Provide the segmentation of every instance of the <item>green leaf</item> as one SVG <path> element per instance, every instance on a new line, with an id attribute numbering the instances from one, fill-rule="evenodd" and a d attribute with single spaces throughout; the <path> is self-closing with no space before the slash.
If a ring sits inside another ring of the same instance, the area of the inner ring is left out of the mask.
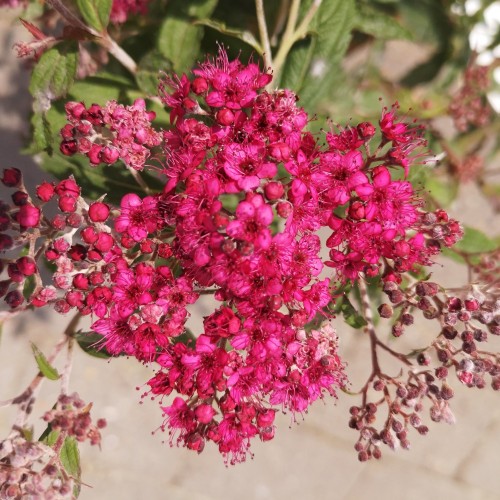
<path id="1" fill-rule="evenodd" d="M 29 147 L 25 150 L 26 154 L 35 154 L 50 148 L 52 141 L 52 130 L 49 122 L 44 112 L 36 112 L 31 116 L 32 136 L 32 142 Z"/>
<path id="2" fill-rule="evenodd" d="M 24 427 L 21 429 L 20 430 L 24 439 L 30 442 L 34 441 L 33 440 L 34 435 L 34 431 L 33 427 Z"/>
<path id="3" fill-rule="evenodd" d="M 402 80 L 403 85 L 412 86 L 426 82 L 434 78 L 438 73 L 445 63 L 449 61 L 453 51 L 453 37 L 456 32 L 456 25 L 452 22 L 450 11 L 445 2 L 433 0 L 401 0 L 398 8 L 403 23 L 411 32 L 417 42 L 435 47 L 435 51 L 429 59 L 411 70 Z"/>
<path id="4" fill-rule="evenodd" d="M 359 4 L 354 28 L 361 32 L 382 40 L 399 39 L 412 39 L 412 33 L 404 27 L 393 17 L 377 9 L 365 4 Z"/>
<path id="5" fill-rule="evenodd" d="M 158 88 L 160 70 L 167 73 L 173 70 L 170 60 L 166 59 L 159 50 L 153 50 L 144 56 L 139 63 L 136 78 L 137 84 L 142 91 L 150 95 L 156 95 Z"/>
<path id="6" fill-rule="evenodd" d="M 175 344 L 180 343 L 182 343 L 189 346 L 193 346 L 196 341 L 196 337 L 195 336 L 192 332 L 191 330 L 186 328 L 182 334 L 176 337 L 172 338 L 172 342 Z"/>
<path id="7" fill-rule="evenodd" d="M 174 71 L 179 74 L 189 71 L 192 68 L 199 56 L 200 46 L 204 31 L 203 26 L 197 26 L 192 23 L 193 19 L 203 19 L 209 17 L 214 10 L 217 4 L 217 0 L 174 0 L 168 3 L 168 16 L 163 23 L 160 29 L 158 41 L 158 48 L 162 55 L 172 62 Z"/>
<path id="8" fill-rule="evenodd" d="M 101 75 L 97 74 L 97 75 L 75 82 L 69 93 L 70 97 L 75 100 L 84 102 L 88 106 L 94 103 L 103 105 L 106 101 L 119 99 L 121 91 L 134 85 L 132 80 L 116 81 Z"/>
<path id="9" fill-rule="evenodd" d="M 33 275 L 26 278 L 23 288 L 23 295 L 26 300 L 29 300 L 36 286 L 35 276 Z"/>
<path id="10" fill-rule="evenodd" d="M 65 439 L 59 455 L 62 464 L 67 473 L 75 479 L 76 484 L 73 491 L 74 497 L 78 497 L 81 488 L 80 483 L 81 473 L 80 456 L 78 447 L 78 443 L 75 438 L 71 436 L 67 436 Z"/>
<path id="11" fill-rule="evenodd" d="M 277 86 L 284 88 L 291 88 L 299 95 L 303 106 L 310 111 L 314 111 L 316 104 L 333 94 L 335 87 L 335 83 L 342 76 L 341 61 L 348 46 L 350 35 L 355 19 L 355 6 L 353 0 L 331 0 L 323 2 L 316 13 L 310 26 L 311 37 L 294 44 L 288 56 L 281 73 L 281 79 Z M 310 6 L 312 1 L 306 1 L 301 9 L 302 17 Z"/>
<path id="12" fill-rule="evenodd" d="M 58 371 L 51 365 L 45 356 L 35 344 L 31 343 L 33 353 L 39 369 L 44 376 L 50 380 L 56 380 L 60 378 Z"/>
<path id="13" fill-rule="evenodd" d="M 35 109 L 35 111 L 46 111 L 50 106 L 50 101 L 63 96 L 67 94 L 75 79 L 78 61 L 78 47 L 76 43 L 71 42 L 69 43 L 62 43 L 50 49 L 43 54 L 34 69 L 31 78 L 29 89 L 34 98 L 38 101 L 39 110 Z"/>
<path id="14" fill-rule="evenodd" d="M 367 325 L 367 323 L 363 316 L 356 310 L 346 295 L 341 296 L 336 301 L 334 310 L 342 313 L 344 317 L 345 322 L 350 326 L 357 329 L 361 328 Z"/>
<path id="15" fill-rule="evenodd" d="M 456 252 L 451 248 L 443 247 L 441 250 L 441 254 L 446 257 L 452 260 L 461 264 L 465 264 L 466 260 L 461 255 Z"/>
<path id="16" fill-rule="evenodd" d="M 108 359 L 113 356 L 103 347 L 101 347 L 104 336 L 93 332 L 86 332 L 78 331 L 75 335 L 75 339 L 84 352 L 94 357 L 105 359 Z"/>
<path id="17" fill-rule="evenodd" d="M 440 206 L 447 207 L 454 201 L 458 193 L 458 181 L 454 179 L 450 179 L 442 180 L 434 175 L 430 175 L 425 182 L 425 188 L 431 196 Z"/>
<path id="18" fill-rule="evenodd" d="M 83 18 L 89 26 L 100 32 L 104 32 L 108 26 L 113 0 L 77 0 L 77 6 Z"/>
<path id="19" fill-rule="evenodd" d="M 225 23 L 221 21 L 209 19 L 204 19 L 194 22 L 195 25 L 203 25 L 213 29 L 221 33 L 238 39 L 246 43 L 255 49 L 259 54 L 263 52 L 263 50 L 260 44 L 255 37 L 250 31 L 227 27 Z"/>
<path id="20" fill-rule="evenodd" d="M 34 98 L 33 108 L 34 112 L 31 121 L 33 136 L 31 145 L 27 148 L 26 153 L 34 154 L 44 150 L 51 152 L 54 130 L 48 117 L 52 107 L 52 101 L 67 94 L 74 82 L 78 61 L 78 49 L 76 43 L 62 43 L 44 53 L 33 70 L 29 89 Z"/>
<path id="21" fill-rule="evenodd" d="M 470 253 L 481 253 L 490 252 L 496 250 L 499 246 L 497 242 L 489 237 L 481 231 L 465 225 L 464 230 L 464 235 L 462 239 L 454 245 L 453 249 L 461 252 Z"/>
<path id="22" fill-rule="evenodd" d="M 55 430 L 52 430 L 52 426 L 49 423 L 40 437 L 39 440 L 40 441 L 47 445 L 51 447 L 55 445 L 59 436 L 59 431 Z"/>

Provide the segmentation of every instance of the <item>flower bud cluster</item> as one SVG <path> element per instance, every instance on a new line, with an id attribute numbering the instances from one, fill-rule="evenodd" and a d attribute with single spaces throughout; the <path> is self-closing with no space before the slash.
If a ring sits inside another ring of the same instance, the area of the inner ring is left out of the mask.
<path id="1" fill-rule="evenodd" d="M 55 451 L 50 447 L 38 441 L 29 441 L 20 436 L 16 436 L 0 441 L 0 498 L 5 499 L 40 498 L 51 500 L 68 500 L 73 498 L 73 488 L 76 481 L 64 471 Z"/>
<path id="2" fill-rule="evenodd" d="M 106 427 L 106 421 L 103 419 L 99 419 L 94 426 L 90 413 L 91 404 L 86 404 L 76 393 L 69 395 L 64 394 L 60 395 L 54 408 L 45 413 L 43 417 L 44 421 L 50 424 L 51 429 L 63 433 L 67 436 L 71 436 L 80 442 L 89 441 L 91 445 L 96 445 L 100 446 L 101 440 L 101 435 L 99 429 Z"/>
<path id="3" fill-rule="evenodd" d="M 148 7 L 151 0 L 113 0 L 112 7 L 110 15 L 110 19 L 112 23 L 119 24 L 125 23 L 130 15 L 146 15 L 147 13 Z"/>
<path id="4" fill-rule="evenodd" d="M 426 435 L 430 429 L 423 422 L 423 409 L 428 406 L 431 420 L 438 422 L 454 423 L 454 417 L 449 407 L 448 401 L 453 397 L 453 391 L 446 381 L 439 380 L 427 371 L 415 372 L 409 372 L 406 381 L 385 376 L 376 377 L 371 388 L 374 393 L 372 403 L 366 398 L 363 405 L 350 407 L 350 416 L 349 427 L 359 432 L 359 438 L 355 445 L 359 461 L 365 461 L 372 458 L 379 459 L 382 455 L 381 445 L 385 445 L 394 450 L 400 447 L 406 450 L 410 449 L 409 433 L 412 429 L 421 435 Z M 381 412 L 383 425 L 380 429 L 376 427 L 377 418 Z M 367 385 L 364 390 L 367 394 Z"/>
<path id="5" fill-rule="evenodd" d="M 93 103 L 87 110 L 82 102 L 67 102 L 66 107 L 66 112 L 69 123 L 61 130 L 62 141 L 60 147 L 62 153 L 69 156 L 79 153 L 86 155 L 92 165 L 105 164 L 113 164 L 120 159 L 128 166 L 136 170 L 143 170 L 145 164 L 151 153 L 150 149 L 160 144 L 162 136 L 151 126 L 151 122 L 155 117 L 155 113 L 151 111 L 146 111 L 145 101 L 137 98 L 131 106 L 124 106 L 111 100 L 103 107 Z"/>
<path id="6" fill-rule="evenodd" d="M 455 127 L 461 132 L 465 132 L 471 127 L 481 127 L 485 125 L 490 121 L 492 110 L 487 99 L 487 91 L 491 88 L 490 70 L 490 66 L 478 65 L 473 59 L 467 67 L 464 74 L 464 81 L 462 87 L 453 95 L 449 108 L 449 112 L 454 121 Z"/>

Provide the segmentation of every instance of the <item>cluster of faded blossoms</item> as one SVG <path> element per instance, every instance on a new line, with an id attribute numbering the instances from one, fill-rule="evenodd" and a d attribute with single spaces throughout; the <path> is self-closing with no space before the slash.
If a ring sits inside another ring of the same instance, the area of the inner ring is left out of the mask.
<path id="1" fill-rule="evenodd" d="M 124 195 L 118 208 L 112 208 L 105 198 L 88 203 L 74 178 L 40 184 L 31 198 L 17 169 L 5 170 L 3 183 L 14 188 L 13 206 L 0 205 L 0 248 L 26 248 L 25 253 L 7 262 L 8 279 L 0 284 L 1 294 L 12 309 L 52 305 L 60 314 L 74 311 L 93 317 L 92 330 L 103 337 L 98 346 L 114 356 L 126 355 L 157 367 L 156 373 L 148 382 L 150 395 L 160 400 L 164 417 L 162 428 L 170 431 L 170 441 L 200 452 L 211 440 L 229 463 L 245 460 L 252 439 L 271 440 L 275 432 L 274 418 L 278 409 L 302 415 L 312 403 L 345 387 L 347 380 L 337 352 L 337 335 L 329 319 L 338 284 L 379 277 L 388 290 L 396 290 L 404 274 L 420 265 L 430 265 L 442 246 L 451 246 L 462 236 L 462 228 L 442 211 L 426 212 L 421 198 L 406 178 L 424 143 L 421 127 L 397 118 L 396 107 L 384 110 L 378 125 L 366 122 L 314 136 L 306 130 L 310 118 L 290 90 L 265 91 L 273 76 L 252 62 L 229 61 L 223 48 L 216 58 L 200 63 L 190 76 L 164 77 L 159 88 L 159 97 L 170 110 L 171 128 L 162 131 L 153 126 L 155 116 L 140 99 L 127 107 L 111 100 L 103 106 L 72 101 L 66 105 L 68 123 L 62 130 L 61 153 L 86 155 L 92 165 L 122 162 L 137 176 L 146 169 L 164 181 L 163 192 Z M 186 323 L 193 305 L 205 294 L 212 294 L 219 306 L 203 320 L 203 328 L 186 341 Z M 40 273 L 40 262 L 49 261 L 53 282 L 45 284 Z M 35 285 L 26 303 L 22 291 L 28 279 Z M 58 208 L 55 216 L 45 215 L 52 204 Z M 329 232 L 323 243 L 318 235 L 320 228 Z M 326 245 L 327 257 L 319 254 Z"/>

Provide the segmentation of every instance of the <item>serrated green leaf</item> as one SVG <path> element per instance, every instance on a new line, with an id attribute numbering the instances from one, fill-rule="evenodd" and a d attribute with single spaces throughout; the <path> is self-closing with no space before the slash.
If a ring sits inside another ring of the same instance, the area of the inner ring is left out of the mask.
<path id="1" fill-rule="evenodd" d="M 78 48 L 77 44 L 73 42 L 62 43 L 46 51 L 41 57 L 35 67 L 32 74 L 29 89 L 34 98 L 38 100 L 41 107 L 40 111 L 44 111 L 50 107 L 50 101 L 66 95 L 75 79 L 78 61 Z"/>
<path id="2" fill-rule="evenodd" d="M 199 56 L 200 46 L 204 31 L 204 27 L 194 25 L 192 20 L 208 18 L 214 10 L 217 4 L 217 0 L 196 0 L 187 2 L 184 0 L 174 0 L 168 3 L 168 11 L 167 16 L 160 29 L 158 40 L 158 48 L 162 55 L 172 62 L 174 71 L 179 74 L 186 72 L 192 68 Z"/>
<path id="3" fill-rule="evenodd" d="M 29 147 L 25 151 L 26 154 L 35 154 L 49 148 L 52 142 L 52 131 L 50 125 L 45 113 L 40 111 L 34 113 L 31 118 L 32 134 L 32 142 Z"/>
<path id="4" fill-rule="evenodd" d="M 77 0 L 77 6 L 83 18 L 89 26 L 100 32 L 104 32 L 108 26 L 113 0 Z"/>
<path id="5" fill-rule="evenodd" d="M 204 19 L 194 22 L 195 25 L 201 25 L 206 26 L 215 30 L 221 33 L 238 39 L 246 43 L 255 49 L 259 54 L 263 52 L 263 50 L 260 44 L 255 37 L 250 31 L 246 30 L 242 30 L 235 28 L 227 27 L 225 23 L 221 21 L 210 19 Z"/>
<path id="6" fill-rule="evenodd" d="M 306 39 L 298 42 L 292 48 L 283 67 L 279 87 L 293 89 L 300 97 L 301 103 L 308 111 L 314 111 L 317 103 L 331 95 L 335 88 L 334 82 L 342 76 L 341 61 L 349 43 L 351 30 L 354 24 L 355 16 L 355 6 L 353 0 L 331 0 L 323 2 L 316 13 L 310 26 L 310 36 Z M 311 0 L 303 3 L 301 10 L 303 16 L 311 4 Z"/>
<path id="7" fill-rule="evenodd" d="M 429 59 L 411 70 L 401 81 L 404 85 L 411 86 L 427 82 L 436 76 L 444 64 L 448 62 L 453 51 L 453 37 L 457 29 L 450 17 L 450 10 L 443 2 L 432 0 L 401 0 L 398 10 L 401 15 L 403 24 L 410 30 L 416 42 L 428 45 L 434 45 L 435 49 Z"/>
<path id="8" fill-rule="evenodd" d="M 62 464 L 67 473 L 73 477 L 76 481 L 73 493 L 75 497 L 79 497 L 80 489 L 81 469 L 78 443 L 75 438 L 71 436 L 67 436 L 61 448 L 59 456 Z"/>
<path id="9" fill-rule="evenodd" d="M 412 40 L 412 33 L 404 27 L 393 17 L 387 14 L 382 11 L 365 4 L 359 4 L 354 27 L 354 28 L 361 32 L 382 40 L 399 39 L 405 39 Z"/>
<path id="10" fill-rule="evenodd" d="M 101 347 L 104 336 L 93 332 L 86 332 L 78 331 L 75 335 L 75 339 L 84 352 L 94 357 L 105 359 L 108 359 L 113 356 L 103 347 Z"/>
<path id="11" fill-rule="evenodd" d="M 454 179 L 450 179 L 442 180 L 434 175 L 430 175 L 425 182 L 425 188 L 433 199 L 441 206 L 446 207 L 450 205 L 456 198 L 458 193 L 458 182 Z"/>
<path id="12" fill-rule="evenodd" d="M 39 369 L 42 374 L 49 380 L 57 380 L 61 377 L 58 372 L 49 362 L 45 356 L 39 348 L 33 343 L 31 343 L 33 353 Z"/>
<path id="13" fill-rule="evenodd" d="M 462 239 L 454 245 L 453 250 L 457 250 L 466 253 L 482 253 L 494 251 L 498 248 L 497 242 L 489 237 L 481 231 L 465 225 L 464 230 L 464 235 Z"/>
<path id="14" fill-rule="evenodd" d="M 172 71 L 172 63 L 162 55 L 162 54 L 158 49 L 151 51 L 144 56 L 139 63 L 136 75 L 136 80 L 139 87 L 142 91 L 150 95 L 156 95 L 158 87 L 160 70 L 161 71 L 168 73 Z"/>

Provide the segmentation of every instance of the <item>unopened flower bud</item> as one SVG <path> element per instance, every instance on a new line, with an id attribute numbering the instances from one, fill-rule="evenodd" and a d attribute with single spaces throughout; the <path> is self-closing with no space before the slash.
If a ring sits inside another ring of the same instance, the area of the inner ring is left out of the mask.
<path id="1" fill-rule="evenodd" d="M 107 146 L 102 149 L 100 153 L 100 157 L 101 161 L 109 165 L 113 164 L 114 163 L 119 159 L 120 155 L 120 154 L 119 150 L 114 147 L 111 147 Z"/>
<path id="2" fill-rule="evenodd" d="M 39 225 L 41 214 L 41 212 L 39 208 L 27 203 L 21 207 L 17 215 L 17 221 L 22 228 L 36 227 Z"/>
<path id="3" fill-rule="evenodd" d="M 104 222 L 108 217 L 110 212 L 110 208 L 107 204 L 100 202 L 95 202 L 90 205 L 88 212 L 90 218 L 94 222 Z"/>
<path id="4" fill-rule="evenodd" d="M 44 202 L 48 202 L 54 195 L 55 191 L 54 186 L 52 183 L 44 182 L 43 183 L 38 186 L 37 185 L 36 192 L 37 196 L 40 200 Z"/>
<path id="5" fill-rule="evenodd" d="M 66 220 L 66 224 L 70 227 L 74 228 L 78 228 L 82 226 L 83 222 L 83 217 L 79 214 L 75 213 L 71 213 L 67 216 Z"/>
<path id="6" fill-rule="evenodd" d="M 221 108 L 216 114 L 216 119 L 219 124 L 225 126 L 227 126 L 231 125 L 234 121 L 234 114 L 230 109 L 226 108 Z"/>
<path id="7" fill-rule="evenodd" d="M 365 206 L 363 202 L 358 201 L 354 201 L 349 208 L 348 212 L 349 216 L 350 217 L 355 220 L 361 220 L 365 218 Z"/>
<path id="8" fill-rule="evenodd" d="M 73 212 L 76 210 L 77 200 L 74 196 L 67 194 L 65 194 L 59 198 L 58 204 L 59 208 L 62 212 L 69 213 Z"/>
<path id="9" fill-rule="evenodd" d="M 274 181 L 267 183 L 264 188 L 264 191 L 266 196 L 268 200 L 273 201 L 278 199 L 282 197 L 284 193 L 284 187 L 282 183 L 277 181 Z"/>
<path id="10" fill-rule="evenodd" d="M 24 298 L 20 292 L 16 290 L 10 292 L 6 295 L 4 299 L 7 304 L 13 309 L 17 308 L 18 307 L 24 302 Z"/>
<path id="11" fill-rule="evenodd" d="M 286 219 L 290 216 L 293 211 L 292 205 L 288 202 L 280 202 L 276 205 L 276 209 L 279 216 Z"/>
<path id="12" fill-rule="evenodd" d="M 192 89 L 194 93 L 198 95 L 202 94 L 208 90 L 208 83 L 206 79 L 201 77 L 197 77 L 192 81 L 191 86 Z"/>
<path id="13" fill-rule="evenodd" d="M 403 313 L 401 316 L 401 321 L 403 325 L 408 326 L 413 324 L 414 322 L 414 318 L 412 314 L 408 313 Z"/>
<path id="14" fill-rule="evenodd" d="M 101 157 L 102 146 L 95 144 L 93 144 L 89 152 L 88 153 L 88 157 L 90 161 L 91 164 L 96 165 L 98 165 L 102 162 Z"/>
<path id="15" fill-rule="evenodd" d="M 374 126 L 374 125 L 369 122 L 363 122 L 357 125 L 357 131 L 360 137 L 366 141 L 372 138 L 375 134 L 376 130 Z"/>
<path id="16" fill-rule="evenodd" d="M 16 168 L 7 168 L 3 170 L 3 176 L 0 181 L 7 187 L 18 187 L 21 183 L 22 179 L 22 175 L 20 170 Z"/>
<path id="17" fill-rule="evenodd" d="M 385 304 L 381 304 L 378 308 L 379 315 L 383 318 L 388 318 L 392 317 L 393 313 L 394 312 L 392 307 L 388 304 L 384 303 Z"/>
<path id="18" fill-rule="evenodd" d="M 398 323 L 392 326 L 392 335 L 395 337 L 399 337 L 404 334 L 404 329 L 402 325 L 399 323 Z"/>
<path id="19" fill-rule="evenodd" d="M 61 153 L 66 156 L 71 156 L 77 153 L 78 149 L 78 145 L 76 141 L 74 140 L 65 140 L 63 141 L 62 141 L 59 148 Z"/>
<path id="20" fill-rule="evenodd" d="M 29 198 L 29 194 L 24 191 L 15 191 L 11 196 L 14 205 L 19 207 L 24 205 L 28 202 Z"/>
<path id="21" fill-rule="evenodd" d="M 37 267 L 35 261 L 31 258 L 26 256 L 22 256 L 24 257 L 19 258 L 16 262 L 17 267 L 21 273 L 25 276 L 30 276 L 36 273 L 37 269 Z"/>
<path id="22" fill-rule="evenodd" d="M 443 384 L 441 388 L 440 393 L 440 394 L 443 400 L 447 400 L 451 399 L 454 395 L 454 391 L 453 390 L 448 384 L 444 383 Z"/>

